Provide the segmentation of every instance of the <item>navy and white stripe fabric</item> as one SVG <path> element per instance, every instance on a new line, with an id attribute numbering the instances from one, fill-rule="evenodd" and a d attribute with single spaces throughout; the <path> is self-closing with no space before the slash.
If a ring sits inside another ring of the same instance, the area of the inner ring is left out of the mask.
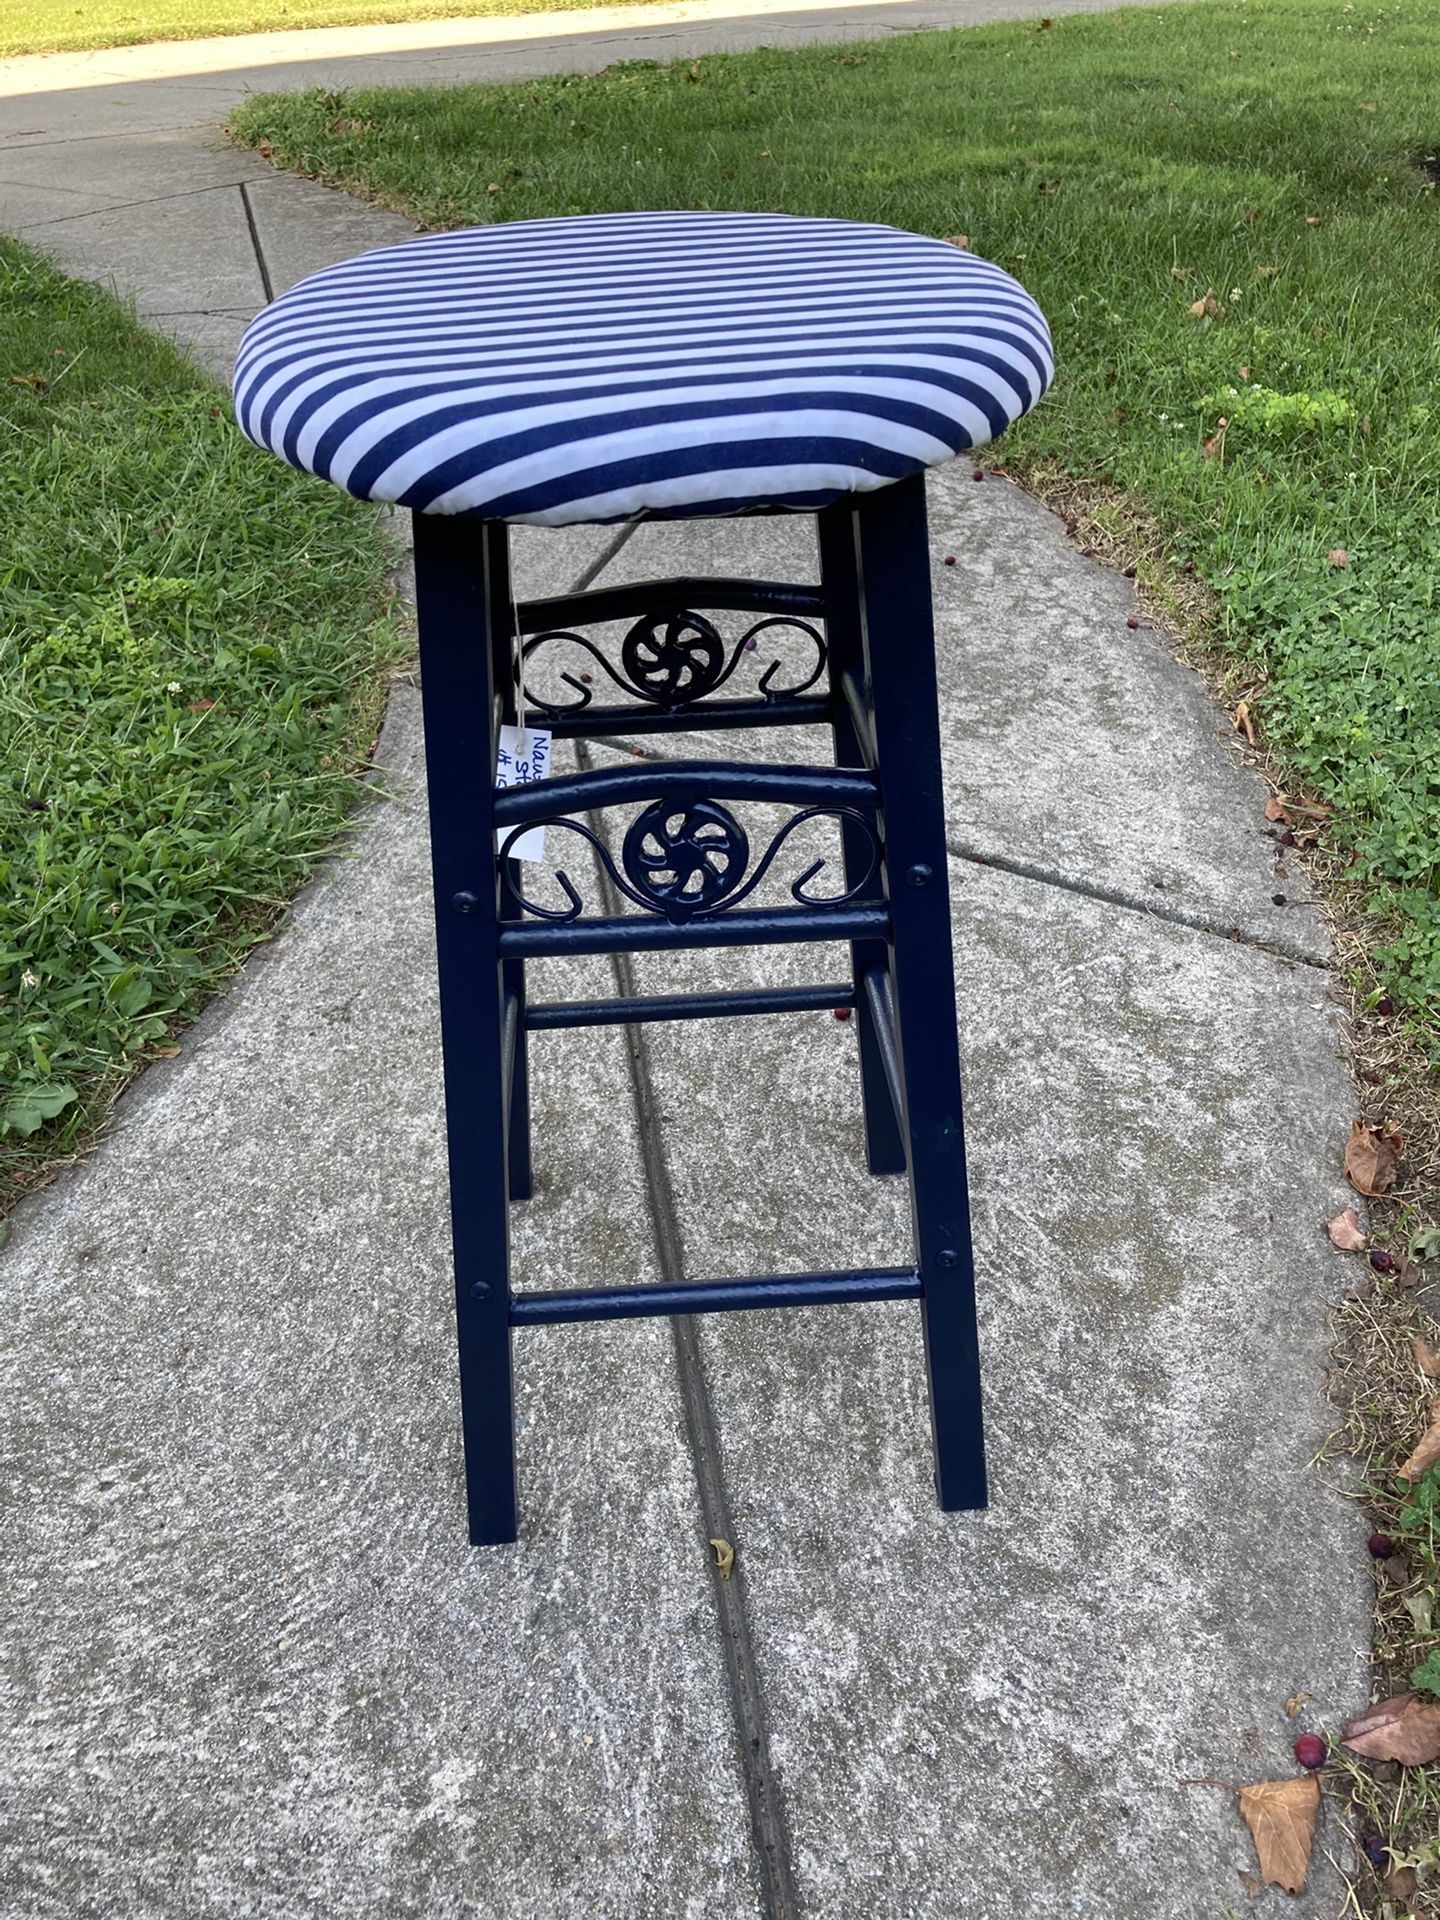
<path id="1" fill-rule="evenodd" d="M 435 513 L 549 525 L 740 513 L 762 507 L 813 511 L 845 495 L 881 487 L 992 439 L 1039 400 L 1053 376 L 1050 334 L 1034 300 L 1003 270 L 947 242 L 877 225 L 786 216 L 704 212 L 624 214 L 518 222 L 439 234 L 363 256 L 306 278 L 267 308 L 244 334 L 233 380 L 237 421 L 254 443 L 358 496 Z"/>

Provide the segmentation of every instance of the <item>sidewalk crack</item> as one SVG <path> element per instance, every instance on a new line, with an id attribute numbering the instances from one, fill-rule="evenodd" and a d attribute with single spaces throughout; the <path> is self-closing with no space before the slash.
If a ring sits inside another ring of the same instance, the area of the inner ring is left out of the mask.
<path id="1" fill-rule="evenodd" d="M 768 1714 L 749 1620 L 744 1569 L 737 1559 L 727 1580 L 712 1569 L 711 1579 L 749 1812 L 764 1920 L 798 1920 L 800 1908 L 788 1814 L 781 1785 L 770 1752 Z M 734 1540 L 734 1522 L 723 1469 L 717 1423 L 695 1317 L 678 1315 L 670 1320 L 686 1434 L 699 1496 L 704 1537 Z M 683 1242 L 668 1166 L 656 1121 L 657 1109 L 644 1026 L 625 1027 L 626 1049 L 659 1272 L 664 1285 L 681 1285 L 685 1278 Z M 568 590 L 580 594 L 599 576 L 636 529 L 628 525 Z M 630 955 L 618 952 L 610 957 L 618 994 L 633 998 L 637 985 Z M 599 891 L 606 914 L 618 913 L 621 902 L 597 861 Z M 576 762 L 585 772 L 594 769 L 587 742 L 576 739 Z M 591 814 L 590 829 L 599 836 L 601 821 Z"/>
<path id="2" fill-rule="evenodd" d="M 1308 952 L 1296 945 L 1246 931 L 1242 926 L 1214 915 L 1150 900 L 1118 888 L 1080 879 L 1010 856 L 980 850 L 961 842 L 947 840 L 947 851 L 958 860 L 1059 889 L 1153 919 L 1157 919 L 1324 972 L 1334 971 L 1334 961 Z"/>
<path id="3" fill-rule="evenodd" d="M 275 297 L 271 276 L 259 234 L 250 196 L 248 184 L 242 182 L 239 186 L 239 193 L 262 285 L 266 305 L 271 304 Z"/>

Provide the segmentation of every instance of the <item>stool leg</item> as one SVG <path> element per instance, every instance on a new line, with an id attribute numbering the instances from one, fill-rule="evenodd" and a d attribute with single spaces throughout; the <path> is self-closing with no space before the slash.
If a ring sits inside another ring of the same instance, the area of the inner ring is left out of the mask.
<path id="1" fill-rule="evenodd" d="M 482 533 L 486 546 L 486 586 L 493 682 L 499 696 L 501 722 L 515 724 L 518 712 L 514 649 L 516 645 L 509 551 L 509 528 L 504 522 L 486 522 Z M 509 1091 L 509 1196 L 512 1201 L 526 1200 L 533 1194 L 527 1036 L 524 1020 L 526 1000 L 525 966 L 522 959 L 505 959 L 501 964 L 503 996 L 514 996 L 516 1004 Z M 501 894 L 501 919 L 520 920 L 524 912 L 509 894 Z M 518 891 L 523 891 L 519 862 L 510 862 L 511 876 Z"/>
<path id="2" fill-rule="evenodd" d="M 848 503 L 823 510 L 817 517 L 821 582 L 826 604 L 827 669 L 833 714 L 832 729 L 837 766 L 869 767 L 870 761 L 844 693 L 847 679 L 863 701 L 866 697 L 863 637 L 860 613 L 854 511 Z M 888 963 L 884 941 L 851 942 L 851 971 L 856 994 L 855 1021 L 857 1025 L 868 1166 L 873 1175 L 903 1174 L 907 1165 L 905 1143 L 886 1077 L 874 1015 L 864 989 L 865 974 Z M 855 886 L 874 855 L 864 831 L 848 821 L 842 823 L 842 854 L 846 888 Z M 883 884 L 877 871 L 865 897 L 883 898 Z"/>
<path id="3" fill-rule="evenodd" d="M 436 925 L 461 1389 L 470 1539 L 475 1545 L 509 1541 L 517 1537 L 510 1354 L 507 1132 L 505 1117 L 504 996 L 497 950 L 499 922 L 493 816 L 496 745 L 492 652 L 487 640 L 495 603 L 489 575 L 494 544 L 475 522 L 414 514 L 416 582 Z"/>
<path id="4" fill-rule="evenodd" d="M 946 1510 L 984 1507 L 986 1498 L 976 1306 L 961 1105 L 924 481 L 920 475 L 861 497 L 854 510 L 866 663 L 884 836 L 886 883 L 892 919 L 891 1001 L 909 1147 L 916 1253 L 924 1288 L 922 1303 L 939 1501 Z"/>

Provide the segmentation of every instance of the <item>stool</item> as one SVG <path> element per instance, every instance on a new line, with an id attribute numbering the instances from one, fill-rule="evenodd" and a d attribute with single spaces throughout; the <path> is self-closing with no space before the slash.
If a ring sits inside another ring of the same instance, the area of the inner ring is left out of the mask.
<path id="1" fill-rule="evenodd" d="M 634 1316 L 914 1298 L 923 1318 L 939 1503 L 952 1510 L 986 1503 L 975 1302 L 962 1127 L 923 470 L 992 438 L 1039 400 L 1053 374 L 1049 334 L 1035 303 L 1006 273 L 952 244 L 866 223 L 712 213 L 619 215 L 512 223 L 427 237 L 312 275 L 256 318 L 238 351 L 236 419 L 255 443 L 358 496 L 412 509 L 433 865 L 469 1535 L 477 1545 L 516 1538 L 510 1329 Z M 507 1203 L 529 1196 L 528 1036 L 567 1026 L 853 1007 L 870 1171 L 910 1175 L 915 1260 L 904 1268 L 511 1293 Z M 507 527 L 781 513 L 817 515 L 820 563 L 817 583 L 679 579 L 595 589 L 514 605 Z M 585 770 L 496 791 L 500 728 L 518 722 L 525 661 L 558 634 L 586 645 L 629 701 L 600 700 L 573 674 L 574 701 L 540 708 L 555 739 L 825 723 L 834 742 L 834 765 L 684 760 Z M 526 961 L 544 955 L 594 955 L 812 941 L 848 941 L 851 978 L 841 984 L 535 1005 L 526 998 Z M 531 903 L 510 848 L 525 828 L 562 821 L 589 840 L 631 913 L 591 912 L 566 876 L 563 908 Z M 799 629 L 815 643 L 818 665 L 802 685 L 734 690 L 747 637 L 728 643 L 709 616 L 729 612 Z M 746 905 L 797 824 L 820 815 L 840 824 L 844 889 L 818 896 L 815 862 L 791 884 L 792 905 Z M 757 861 L 735 808 L 754 801 L 795 809 Z M 582 818 L 611 808 L 629 810 L 618 859 Z M 587 624 L 630 621 L 617 666 L 582 633 Z"/>

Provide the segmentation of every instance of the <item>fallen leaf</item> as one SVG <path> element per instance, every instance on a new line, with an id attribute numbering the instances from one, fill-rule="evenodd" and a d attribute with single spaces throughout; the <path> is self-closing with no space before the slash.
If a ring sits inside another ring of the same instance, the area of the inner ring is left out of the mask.
<path id="1" fill-rule="evenodd" d="M 1351 1185 L 1365 1197 L 1377 1197 L 1394 1185 L 1398 1169 L 1399 1136 L 1380 1127 L 1367 1126 L 1361 1118 L 1352 1121 L 1351 1133 L 1345 1149 L 1344 1168 Z"/>
<path id="2" fill-rule="evenodd" d="M 962 250 L 969 248 L 969 235 L 958 234 L 945 237 L 948 243 Z"/>
<path id="3" fill-rule="evenodd" d="M 1171 269 L 1172 278 L 1178 281 L 1183 281 L 1191 275 L 1193 268 L 1173 265 Z"/>
<path id="4" fill-rule="evenodd" d="M 1264 1882 L 1277 1884 L 1293 1894 L 1303 1891 L 1320 1799 L 1320 1784 L 1314 1776 L 1262 1783 L 1239 1789 L 1239 1808 L 1254 1840 Z"/>
<path id="5" fill-rule="evenodd" d="M 1249 365 L 1242 365 L 1237 368 L 1238 376 L 1242 382 L 1249 382 L 1251 374 L 1251 369 Z"/>
<path id="6" fill-rule="evenodd" d="M 1412 1339 L 1412 1351 L 1416 1366 L 1422 1374 L 1431 1379 L 1440 1380 L 1440 1356 L 1425 1336 L 1417 1334 Z"/>
<path id="7" fill-rule="evenodd" d="M 1271 795 L 1266 801 L 1264 809 L 1264 818 L 1271 823 L 1287 820 L 1286 803 L 1277 795 Z"/>
<path id="8" fill-rule="evenodd" d="M 1360 110 L 1367 112 L 1374 112 L 1378 109 L 1376 103 L 1370 102 L 1360 103 Z"/>
<path id="9" fill-rule="evenodd" d="M 188 707 L 191 712 L 198 713 L 212 709 L 215 703 L 212 698 L 202 697 L 188 702 Z"/>
<path id="10" fill-rule="evenodd" d="M 1434 1615 L 1434 1598 L 1428 1591 L 1415 1594 L 1401 1595 L 1402 1602 L 1406 1608 L 1418 1633 L 1428 1636 L 1432 1630 Z"/>
<path id="11" fill-rule="evenodd" d="M 1209 318 L 1218 320 L 1224 317 L 1225 309 L 1215 296 L 1212 288 L 1203 296 L 1192 304 L 1189 310 L 1193 317 L 1199 320 Z"/>
<path id="12" fill-rule="evenodd" d="M 1387 1892 L 1393 1900 L 1408 1902 L 1418 1889 L 1418 1879 L 1414 1868 L 1407 1865 L 1393 1867 L 1385 1874 L 1384 1883 Z"/>
<path id="13" fill-rule="evenodd" d="M 1284 1701 L 1283 1709 L 1287 1717 L 1293 1718 L 1297 1716 L 1304 1704 L 1312 1698 L 1307 1692 L 1302 1691 Z"/>
<path id="14" fill-rule="evenodd" d="M 1271 264 L 1258 266 L 1255 270 L 1258 278 L 1267 278 L 1277 276 L 1281 270 L 1279 266 Z"/>
<path id="15" fill-rule="evenodd" d="M 1399 1470 L 1400 1477 L 1413 1482 L 1430 1467 L 1440 1461 L 1440 1399 L 1431 1400 L 1428 1411 L 1428 1427 L 1412 1453 Z M 1440 1702 L 1436 1702 L 1436 1712 L 1440 1715 Z M 1431 1758 L 1440 1757 L 1440 1747 Z"/>
<path id="16" fill-rule="evenodd" d="M 1242 699 L 1234 709 L 1233 720 L 1236 731 L 1243 732 L 1251 748 L 1256 746 L 1256 737 L 1248 702 Z"/>
<path id="17" fill-rule="evenodd" d="M 1410 1260 L 1423 1262 L 1440 1258 L 1440 1227 L 1431 1226 L 1417 1230 L 1412 1237 L 1408 1249 L 1408 1256 Z"/>
<path id="18" fill-rule="evenodd" d="M 1202 446 L 1202 457 L 1212 459 L 1220 456 L 1223 452 L 1225 430 L 1228 423 L 1225 417 L 1221 416 L 1218 422 L 1216 433 L 1205 440 Z"/>
<path id="19" fill-rule="evenodd" d="M 1367 1235 L 1359 1228 L 1358 1217 L 1355 1209 L 1347 1208 L 1328 1222 L 1326 1230 L 1332 1244 L 1339 1250 L 1345 1252 L 1363 1251 L 1367 1244 Z"/>
<path id="20" fill-rule="evenodd" d="M 687 71 L 687 81 L 691 83 L 699 82 L 701 78 L 701 67 L 698 60 L 692 62 Z"/>
<path id="21" fill-rule="evenodd" d="M 163 1059 L 169 1059 L 179 1057 L 182 1050 L 177 1044 L 155 1048 L 155 1057 Z"/>
<path id="22" fill-rule="evenodd" d="M 501 190 L 500 183 L 489 183 L 486 188 L 487 195 L 497 195 Z"/>
<path id="23" fill-rule="evenodd" d="M 1316 227 L 1320 224 L 1318 216 L 1305 216 L 1305 224 L 1310 227 Z"/>
<path id="24" fill-rule="evenodd" d="M 1411 1692 L 1379 1702 L 1348 1726 L 1342 1743 L 1359 1756 L 1382 1761 L 1395 1761 L 1408 1766 L 1429 1764 L 1440 1757 L 1440 1700 L 1426 1700 Z"/>
<path id="25" fill-rule="evenodd" d="M 1256 1898 L 1264 1892 L 1263 1883 L 1246 1869 L 1241 1869 L 1238 1874 L 1249 1897 Z"/>
<path id="26" fill-rule="evenodd" d="M 1341 568 L 1348 567 L 1348 551 L 1342 547 L 1336 547 L 1328 551 L 1327 558 L 1334 567 Z"/>
<path id="27" fill-rule="evenodd" d="M 723 1581 L 730 1577 L 734 1563 L 734 1547 L 728 1540 L 713 1537 L 708 1543 L 713 1553 L 713 1563 Z"/>

